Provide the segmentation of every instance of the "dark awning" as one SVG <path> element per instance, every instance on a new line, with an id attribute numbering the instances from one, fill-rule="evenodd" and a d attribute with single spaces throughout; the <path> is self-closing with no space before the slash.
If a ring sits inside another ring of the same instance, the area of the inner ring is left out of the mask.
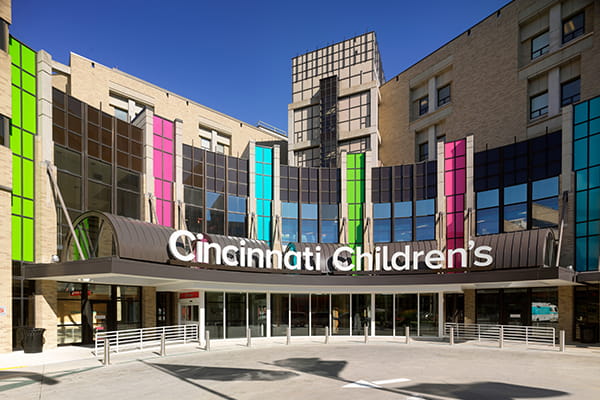
<path id="1" fill-rule="evenodd" d="M 530 230 L 480 236 L 477 236 L 475 240 L 475 247 L 484 246 L 490 246 L 492 250 L 491 254 L 494 260 L 491 266 L 494 269 L 519 268 L 524 268 L 550 266 L 554 265 L 553 261 L 555 257 L 555 246 L 554 235 L 551 229 L 535 229 Z"/>

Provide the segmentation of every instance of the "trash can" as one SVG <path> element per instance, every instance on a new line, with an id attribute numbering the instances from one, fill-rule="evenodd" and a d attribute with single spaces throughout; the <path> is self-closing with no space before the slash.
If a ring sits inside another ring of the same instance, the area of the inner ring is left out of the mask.
<path id="1" fill-rule="evenodd" d="M 24 353 L 37 353 L 42 352 L 44 341 L 43 334 L 45 330 L 44 328 L 25 328 L 23 340 L 22 345 L 23 345 Z"/>

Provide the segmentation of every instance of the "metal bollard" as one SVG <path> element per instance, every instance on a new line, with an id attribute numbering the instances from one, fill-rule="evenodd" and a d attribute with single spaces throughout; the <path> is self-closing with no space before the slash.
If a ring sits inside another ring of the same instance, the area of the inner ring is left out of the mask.
<path id="1" fill-rule="evenodd" d="M 286 345 L 290 345 L 291 341 L 291 329 L 289 326 L 286 331 L 287 336 L 286 341 Z"/>
<path id="2" fill-rule="evenodd" d="M 450 345 L 454 345 L 454 327 L 450 327 L 450 334 L 449 341 Z"/>
<path id="3" fill-rule="evenodd" d="M 108 338 L 105 338 L 104 341 L 104 357 L 103 362 L 104 366 L 106 366 L 110 365 L 110 342 Z"/>
<path id="4" fill-rule="evenodd" d="M 499 348 L 501 348 L 501 350 L 504 346 L 504 333 L 503 326 L 500 326 L 499 337 Z"/>
<path id="5" fill-rule="evenodd" d="M 164 331 L 161 335 L 160 351 L 160 355 L 161 357 L 166 355 L 166 344 L 165 335 Z"/>
<path id="6" fill-rule="evenodd" d="M 560 348 L 560 352 L 565 352 L 565 330 L 560 330 L 559 334 Z"/>
<path id="7" fill-rule="evenodd" d="M 251 328 L 248 328 L 247 331 L 247 347 L 251 347 Z"/>
<path id="8" fill-rule="evenodd" d="M 409 344 L 410 336 L 410 328 L 411 327 L 407 326 L 405 328 L 405 343 L 408 344 Z"/>
<path id="9" fill-rule="evenodd" d="M 324 343 L 327 344 L 328 344 L 329 338 L 329 327 L 325 327 L 325 336 Z"/>
<path id="10" fill-rule="evenodd" d="M 205 333 L 205 339 L 206 345 L 205 347 L 206 351 L 210 351 L 210 331 L 206 330 Z"/>
<path id="11" fill-rule="evenodd" d="M 364 327 L 364 342 L 365 344 L 368 343 L 368 327 L 366 324 Z"/>

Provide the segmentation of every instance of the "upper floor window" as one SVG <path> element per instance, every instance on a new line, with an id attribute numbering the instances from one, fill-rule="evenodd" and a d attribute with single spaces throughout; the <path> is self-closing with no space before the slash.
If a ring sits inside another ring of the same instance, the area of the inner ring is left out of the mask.
<path id="1" fill-rule="evenodd" d="M 533 38 L 531 42 L 531 58 L 532 60 L 545 54 L 549 51 L 549 32 L 547 31 Z"/>
<path id="2" fill-rule="evenodd" d="M 585 30 L 585 16 L 584 11 L 563 21 L 563 27 L 562 42 L 566 43 L 584 34 Z"/>
<path id="3" fill-rule="evenodd" d="M 9 37 L 8 32 L 8 24 L 7 22 L 0 18 L 0 50 L 7 52 L 8 50 Z"/>
<path id="4" fill-rule="evenodd" d="M 580 99 L 580 78 L 576 78 L 567 82 L 566 82 L 561 85 L 561 106 L 565 106 L 569 104 L 578 102 Z"/>
<path id="5" fill-rule="evenodd" d="M 424 161 L 428 160 L 428 142 L 426 142 L 418 145 L 418 162 Z"/>
<path id="6" fill-rule="evenodd" d="M 450 84 L 448 84 L 438 89 L 437 96 L 438 94 L 438 107 L 440 107 L 450 102 L 451 98 L 450 93 Z"/>
<path id="7" fill-rule="evenodd" d="M 547 91 L 530 97 L 530 119 L 534 119 L 539 117 L 548 113 L 548 95 Z"/>
<path id="8" fill-rule="evenodd" d="M 212 150 L 211 141 L 210 139 L 202 138 L 201 139 L 201 148 L 207 150 Z"/>
<path id="9" fill-rule="evenodd" d="M 5 116 L 0 114 L 0 145 L 9 146 L 9 118 Z"/>
<path id="10" fill-rule="evenodd" d="M 429 108 L 428 96 L 426 96 L 418 100 L 418 108 L 419 116 L 426 114 L 428 112 Z"/>
<path id="11" fill-rule="evenodd" d="M 128 121 L 128 111 L 115 107 L 114 108 L 114 116 L 119 119 L 124 121 Z"/>

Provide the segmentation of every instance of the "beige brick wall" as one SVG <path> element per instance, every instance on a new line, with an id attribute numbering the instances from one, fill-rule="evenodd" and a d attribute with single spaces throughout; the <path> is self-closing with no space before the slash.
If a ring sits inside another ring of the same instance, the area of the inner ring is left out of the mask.
<path id="1" fill-rule="evenodd" d="M 45 342 L 44 349 L 51 349 L 57 347 L 57 323 L 58 319 L 57 282 L 55 281 L 38 280 L 35 285 L 35 293 L 33 296 L 33 300 L 35 312 L 34 319 L 34 327 L 47 329 L 44 333 Z"/>
<path id="2" fill-rule="evenodd" d="M 573 335 L 574 313 L 574 288 L 571 286 L 562 286 L 558 288 L 558 300 L 559 322 L 559 330 L 565 330 L 566 341 L 573 341 L 574 337 Z"/>
<path id="3" fill-rule="evenodd" d="M 0 50 L 0 91 L 2 94 L 0 97 L 0 114 L 10 117 L 12 116 L 11 89 L 11 65 L 10 56 L 6 53 Z"/>
<path id="4" fill-rule="evenodd" d="M 0 0 L 0 18 L 4 19 L 6 21 L 10 24 L 12 19 L 11 12 L 11 0 Z"/>
<path id="5" fill-rule="evenodd" d="M 156 287 L 142 287 L 142 327 L 156 327 Z"/>
<path id="6" fill-rule="evenodd" d="M 445 135 L 447 140 L 456 140 L 471 134 L 475 135 L 475 151 L 501 146 L 544 133 L 547 127 L 552 131 L 559 128 L 552 118 L 542 117 L 530 124 L 529 118 L 528 79 L 535 77 L 527 75 L 526 66 L 519 68 L 518 55 L 521 47 L 519 25 L 524 17 L 540 4 L 530 0 L 513 1 L 503 7 L 499 15 L 495 13 L 384 84 L 380 89 L 381 95 L 379 126 L 382 138 L 380 156 L 384 165 L 394 165 L 415 162 L 415 133 L 435 124 L 437 137 Z M 421 86 L 423 81 L 437 75 L 436 66 L 449 62 L 452 68 L 451 103 L 410 122 L 410 89 Z M 567 62 L 565 54 L 574 51 L 581 56 L 581 99 L 592 97 L 600 94 L 600 81 L 597 77 L 600 66 L 600 42 L 594 39 L 591 49 L 579 45 L 576 40 L 560 49 L 559 63 Z M 595 1 L 593 6 L 587 6 L 586 12 L 594 23 L 585 28 L 600 27 L 600 5 Z M 547 65 L 546 71 L 561 65 Z M 527 65 L 535 65 L 534 61 Z"/>
<path id="7" fill-rule="evenodd" d="M 464 289 L 464 323 L 468 324 L 471 323 L 476 323 L 476 293 L 474 289 Z"/>
<path id="8" fill-rule="evenodd" d="M 112 114 L 114 110 L 110 104 L 110 91 L 129 97 L 153 106 L 155 115 L 172 120 L 177 118 L 183 120 L 183 143 L 192 144 L 200 145 L 199 126 L 215 130 L 224 135 L 231 137 L 231 155 L 241 156 L 250 140 L 262 141 L 281 140 L 281 136 L 269 134 L 253 126 L 217 111 L 201 105 L 115 69 L 112 69 L 75 54 L 71 53 L 70 66 L 71 75 L 69 84 L 72 96 Z M 64 86 L 61 81 L 54 84 Z"/>
<path id="9" fill-rule="evenodd" d="M 0 248 L 0 307 L 4 308 L 4 315 L 0 315 L 0 353 L 8 352 L 12 352 L 12 281 L 11 228 L 11 217 L 9 212 L 11 205 L 11 193 L 5 189 L 11 190 L 12 184 L 12 152 L 6 147 L 0 145 L 0 168 L 3 172 L 0 176 L 0 210 L 7 211 L 0 213 L 0 226 L 4 227 L 0 231 L 0 241 L 3 245 Z"/>

